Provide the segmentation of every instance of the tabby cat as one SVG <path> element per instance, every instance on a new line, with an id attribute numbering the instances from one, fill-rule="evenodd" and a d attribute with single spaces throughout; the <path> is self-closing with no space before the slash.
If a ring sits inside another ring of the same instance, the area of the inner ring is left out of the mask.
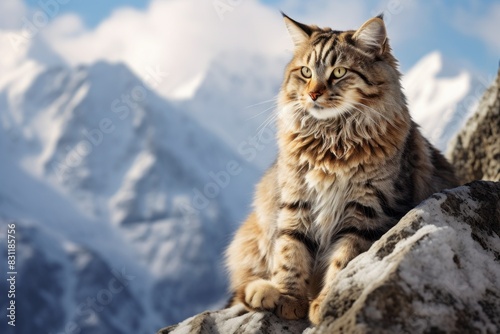
<path id="1" fill-rule="evenodd" d="M 286 319 L 309 318 L 314 325 L 320 321 L 322 303 L 335 281 L 335 275 L 359 254 L 365 251 L 413 207 L 435 192 L 458 185 L 451 166 L 439 152 L 424 138 L 410 116 L 401 86 L 397 61 L 391 53 L 382 16 L 372 18 L 355 31 L 340 31 L 302 24 L 282 14 L 295 46 L 294 56 L 287 67 L 280 93 L 277 123 L 279 151 L 277 160 L 257 185 L 253 211 L 237 232 L 226 253 L 233 297 L 230 306 L 241 302 L 250 310 L 269 310 Z"/>

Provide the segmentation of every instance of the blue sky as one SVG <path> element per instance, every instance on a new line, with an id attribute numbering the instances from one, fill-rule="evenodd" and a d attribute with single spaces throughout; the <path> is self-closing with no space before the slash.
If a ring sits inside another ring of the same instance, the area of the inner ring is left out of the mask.
<path id="1" fill-rule="evenodd" d="M 68 3 L 60 6 L 62 13 L 76 13 L 81 16 L 88 27 L 94 27 L 111 14 L 114 9 L 127 6 L 139 9 L 143 9 L 147 7 L 150 2 L 146 0 L 70 0 Z M 37 7 L 40 0 L 24 0 L 30 7 Z"/>

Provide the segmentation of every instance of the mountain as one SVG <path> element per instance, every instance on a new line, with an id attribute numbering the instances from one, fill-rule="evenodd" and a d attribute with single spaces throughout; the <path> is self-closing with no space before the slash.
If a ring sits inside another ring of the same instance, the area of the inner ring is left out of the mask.
<path id="1" fill-rule="evenodd" d="M 145 333 L 153 331 L 166 322 L 172 323 L 209 307 L 216 307 L 225 302 L 225 276 L 221 267 L 221 254 L 237 224 L 248 212 L 252 190 L 260 172 L 192 118 L 148 89 L 124 65 L 101 62 L 75 68 L 60 66 L 45 67 L 35 61 L 27 60 L 2 84 L 0 92 L 0 154 L 4 159 L 0 176 L 0 215 L 3 236 L 8 222 L 15 224 L 18 237 L 18 314 L 33 314 L 32 321 L 19 320 L 16 333 L 60 331 L 66 326 L 77 326 L 84 333 Z M 0 248 L 6 250 L 6 238 L 2 238 Z M 86 305 L 94 300 L 95 308 Z M 3 333 L 13 332 L 10 326 Z"/>
<path id="2" fill-rule="evenodd" d="M 413 118 L 421 127 L 424 135 L 440 150 L 445 151 L 450 140 L 462 127 L 475 109 L 483 91 L 488 87 L 489 83 L 482 82 L 468 71 L 453 65 L 438 52 L 434 52 L 424 57 L 405 74 L 402 82 L 408 101 L 410 112 Z"/>

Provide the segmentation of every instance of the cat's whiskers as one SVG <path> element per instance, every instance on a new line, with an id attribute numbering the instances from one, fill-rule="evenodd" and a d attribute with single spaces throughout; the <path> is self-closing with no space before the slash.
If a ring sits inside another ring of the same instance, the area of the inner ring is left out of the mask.
<path id="1" fill-rule="evenodd" d="M 376 122 L 371 115 L 363 110 L 357 107 L 356 106 L 354 101 L 347 101 L 344 103 L 348 104 L 352 111 L 356 111 L 361 114 L 365 117 L 369 119 L 372 123 L 372 124 L 376 124 Z M 358 125 L 361 125 L 362 119 L 361 121 L 361 117 L 355 117 L 355 121 L 356 120 Z"/>
<path id="2" fill-rule="evenodd" d="M 278 115 L 282 112 L 280 107 L 279 106 L 278 102 L 276 102 L 271 108 L 267 108 L 269 109 L 273 108 L 277 111 L 272 113 L 258 126 L 257 131 L 258 132 L 262 130 L 267 127 L 277 119 Z"/>
<path id="3" fill-rule="evenodd" d="M 246 121 L 253 119 L 271 110 L 275 109 L 277 105 L 276 104 L 275 102 L 274 104 L 262 111 L 246 119 Z"/>
<path id="4" fill-rule="evenodd" d="M 342 103 L 340 105 L 336 105 L 328 104 L 326 105 L 330 108 L 334 108 L 338 110 L 340 110 L 340 112 L 339 116 L 343 119 L 346 124 L 349 124 L 349 119 L 353 118 L 355 122 L 359 123 L 358 119 L 354 116 L 351 109 L 344 105 L 342 104 L 347 101 L 341 100 L 337 100 Z"/>
<path id="5" fill-rule="evenodd" d="M 357 125 L 360 125 L 360 121 L 358 117 L 352 113 L 355 111 L 351 108 L 348 108 L 348 106 L 343 106 L 345 111 L 343 114 L 345 119 L 346 125 L 349 129 L 352 119 Z"/>
<path id="6" fill-rule="evenodd" d="M 270 125 L 274 122 L 275 122 L 278 117 L 282 111 L 283 108 L 276 107 L 277 111 L 273 113 L 257 128 L 257 132 L 259 132 Z M 302 115 L 303 108 L 302 107 L 299 102 L 296 102 L 291 105 L 291 109 L 298 113 Z M 293 117 L 286 117 L 284 118 L 285 124 L 288 128 L 289 127 L 293 121 Z"/>
<path id="7" fill-rule="evenodd" d="M 265 104 L 272 103 L 272 105 L 271 106 L 256 114 L 248 118 L 247 121 L 255 118 L 269 111 L 278 106 L 278 95 L 276 95 L 271 99 L 267 100 L 248 106 L 244 108 L 247 109 L 251 108 Z"/>
<path id="8" fill-rule="evenodd" d="M 277 101 L 278 95 L 275 95 L 274 97 L 268 100 L 266 100 L 250 105 L 245 107 L 246 109 L 250 108 L 264 104 L 271 102 L 274 102 L 276 105 Z"/>
<path id="9" fill-rule="evenodd" d="M 373 113 L 379 116 L 389 123 L 392 123 L 392 119 L 385 115 L 381 112 L 365 104 L 355 101 L 349 101 L 353 108 L 360 112 L 366 117 L 370 119 L 370 121 L 376 124 L 377 122 L 372 116 L 369 112 L 371 111 Z M 363 109 L 361 109 L 356 106 L 360 105 Z M 367 110 L 362 110 L 365 109 Z"/>
<path id="10" fill-rule="evenodd" d="M 265 119 L 257 129 L 257 133 L 265 129 L 266 128 L 275 121 L 278 115 L 278 113 L 272 113 L 270 116 Z"/>
<path id="11" fill-rule="evenodd" d="M 360 102 L 356 102 L 356 103 L 361 105 L 376 114 L 377 114 L 383 118 L 388 122 L 391 123 L 393 120 L 394 119 L 386 115 L 382 112 L 365 104 Z M 401 108 L 401 105 L 394 103 L 388 102 L 384 102 L 384 105 L 389 106 L 400 108 Z"/>

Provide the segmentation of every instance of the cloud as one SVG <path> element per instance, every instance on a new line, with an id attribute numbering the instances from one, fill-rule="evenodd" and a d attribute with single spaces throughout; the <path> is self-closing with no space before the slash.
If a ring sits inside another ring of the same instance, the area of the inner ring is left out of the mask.
<path id="1" fill-rule="evenodd" d="M 22 0 L 11 0 L 7 1 L 0 1 L 0 29 L 17 29 L 21 27 L 22 23 L 22 18 L 26 16 L 27 12 L 27 8 Z"/>
<path id="2" fill-rule="evenodd" d="M 195 89 L 213 60 L 228 52 L 236 51 L 262 55 L 266 57 L 289 56 L 292 46 L 278 9 L 267 6 L 256 0 L 229 1 L 225 0 L 153 0 L 145 10 L 122 8 L 115 11 L 97 27 L 90 30 L 84 27 L 78 17 L 67 15 L 56 18 L 52 24 L 42 32 L 49 45 L 71 65 L 88 64 L 102 59 L 114 62 L 125 62 L 138 76 L 143 76 L 153 68 L 168 73 L 168 78 L 156 89 L 166 97 L 188 97 Z M 295 0 L 286 0 L 279 4 L 280 8 L 296 19 L 307 23 L 333 27 L 337 29 L 351 29 L 359 26 L 372 15 L 368 6 L 360 0 L 343 3 L 322 0 L 311 6 Z"/>
<path id="3" fill-rule="evenodd" d="M 161 0 L 153 0 L 145 11 L 128 8 L 116 10 L 112 15 L 93 30 L 86 30 L 77 17 L 65 16 L 58 17 L 43 33 L 44 37 L 53 49 L 63 57 L 71 65 L 94 62 L 103 59 L 113 62 L 124 62 L 141 77 L 152 68 L 159 68 L 169 76 L 158 89 L 162 95 L 173 97 L 186 92 L 186 85 L 194 86 L 214 58 L 225 52 L 237 50 L 252 53 L 259 53 L 269 56 L 275 56 L 283 53 L 290 45 L 279 12 L 271 9 L 254 0 L 237 1 Z"/>
<path id="4" fill-rule="evenodd" d="M 137 75 L 142 76 L 149 72 L 151 68 L 160 68 L 162 72 L 168 73 L 168 78 L 156 89 L 166 97 L 186 97 L 194 90 L 215 57 L 219 57 L 225 53 L 236 51 L 262 55 L 266 57 L 289 56 L 292 44 L 288 36 L 278 9 L 267 6 L 256 0 L 229 1 L 225 0 L 153 0 L 145 10 L 126 8 L 118 9 L 95 29 L 87 30 L 75 15 L 66 15 L 56 18 L 52 24 L 42 32 L 49 45 L 71 65 L 88 64 L 102 59 L 114 62 L 125 62 Z M 342 3 L 323 0 L 316 2 L 314 6 L 294 0 L 283 0 L 278 7 L 297 20 L 342 30 L 356 28 L 375 13 L 364 1 L 358 0 Z"/>
<path id="5" fill-rule="evenodd" d="M 13 40 L 21 33 L 21 29 L 23 22 L 23 17 L 26 17 L 28 9 L 22 0 L 13 0 L 9 1 L 0 1 L 0 49 L 2 53 L 0 57 L 0 73 L 2 73 L 2 77 L 0 80 L 0 87 L 3 87 L 10 79 L 10 73 L 17 71 L 28 58 L 29 44 L 25 43 L 19 47 L 14 46 Z"/>

